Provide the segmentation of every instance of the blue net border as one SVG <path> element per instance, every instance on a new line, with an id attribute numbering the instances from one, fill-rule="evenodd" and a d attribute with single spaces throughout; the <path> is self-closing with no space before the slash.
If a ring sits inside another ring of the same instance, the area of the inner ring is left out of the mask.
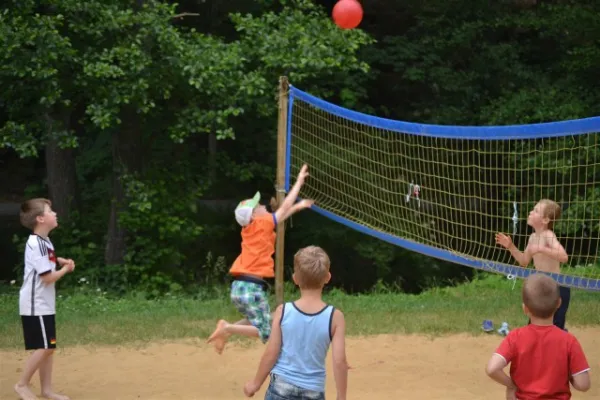
<path id="1" fill-rule="evenodd" d="M 600 117 L 594 117 L 554 122 L 520 125 L 490 126 L 458 126 L 425 124 L 406 122 L 387 119 L 350 110 L 333 104 L 290 86 L 289 96 L 288 125 L 288 140 L 289 134 L 291 113 L 294 97 L 334 115 L 359 123 L 391 131 L 430 137 L 481 140 L 534 139 L 577 135 L 600 132 Z"/>
<path id="2" fill-rule="evenodd" d="M 485 260 L 471 258 L 442 249 L 437 248 L 401 238 L 369 228 L 323 209 L 315 205 L 310 208 L 319 214 L 339 223 L 358 231 L 403 248 L 442 260 L 462 265 L 483 271 L 500 274 L 510 277 L 519 278 L 526 278 L 531 275 L 537 273 L 544 273 L 552 278 L 559 284 L 563 286 L 591 291 L 600 292 L 600 279 L 596 279 L 562 274 L 549 273 L 541 272 L 531 268 L 527 268 Z"/>
<path id="3" fill-rule="evenodd" d="M 339 117 L 370 126 L 397 132 L 433 137 L 458 139 L 491 140 L 530 139 L 569 136 L 600 132 L 600 117 L 545 123 L 522 125 L 490 126 L 457 126 L 422 124 L 392 120 L 369 115 L 347 109 L 328 102 L 290 86 L 288 105 L 288 112 L 286 150 L 285 190 L 290 191 L 291 131 L 291 121 L 294 102 L 296 98 Z M 360 232 L 406 249 L 442 260 L 485 271 L 523 279 L 535 273 L 544 273 L 528 268 L 468 257 L 445 250 L 404 239 L 370 228 L 330 212 L 314 204 L 312 210 L 330 219 Z M 560 285 L 579 289 L 600 292 L 600 279 L 588 278 L 562 274 L 545 273 L 554 279 Z"/>

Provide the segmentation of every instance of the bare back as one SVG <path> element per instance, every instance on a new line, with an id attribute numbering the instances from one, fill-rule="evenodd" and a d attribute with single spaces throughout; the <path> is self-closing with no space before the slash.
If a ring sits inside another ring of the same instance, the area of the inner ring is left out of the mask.
<path id="1" fill-rule="evenodd" d="M 560 262 L 557 260 L 543 253 L 535 253 L 532 257 L 535 268 L 540 271 L 551 273 L 560 273 Z M 527 245 L 536 245 L 543 247 L 551 248 L 553 242 L 558 240 L 554 232 L 550 230 L 547 230 L 541 233 L 532 232 Z"/>

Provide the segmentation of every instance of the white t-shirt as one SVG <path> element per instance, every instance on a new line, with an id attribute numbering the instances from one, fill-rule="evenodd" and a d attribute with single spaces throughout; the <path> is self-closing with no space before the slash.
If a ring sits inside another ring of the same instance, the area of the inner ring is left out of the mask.
<path id="1" fill-rule="evenodd" d="M 20 297 L 19 301 L 20 315 L 29 316 L 36 316 L 51 315 L 55 314 L 55 283 L 45 284 L 42 280 L 40 276 L 55 271 L 56 265 L 56 257 L 53 246 L 50 240 L 34 234 L 28 237 L 25 249 L 24 258 L 25 265 L 24 272 L 23 284 L 20 290 Z"/>

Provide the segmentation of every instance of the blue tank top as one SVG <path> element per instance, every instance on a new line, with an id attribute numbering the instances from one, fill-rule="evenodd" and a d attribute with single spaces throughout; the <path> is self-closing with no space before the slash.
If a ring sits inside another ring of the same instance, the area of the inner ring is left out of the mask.
<path id="1" fill-rule="evenodd" d="M 325 392 L 325 379 L 326 373 L 325 360 L 331 341 L 331 329 L 334 306 L 326 305 L 321 311 L 311 314 L 300 311 L 292 302 L 284 304 L 281 321 L 282 343 L 279 357 L 272 371 L 284 381 L 304 389 L 321 392 Z"/>

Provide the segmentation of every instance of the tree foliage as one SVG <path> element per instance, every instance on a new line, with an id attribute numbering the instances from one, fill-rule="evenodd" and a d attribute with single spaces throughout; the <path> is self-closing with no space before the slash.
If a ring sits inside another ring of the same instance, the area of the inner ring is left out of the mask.
<path id="1" fill-rule="evenodd" d="M 122 290 L 140 285 L 156 293 L 203 282 L 213 266 L 230 263 L 239 251 L 239 233 L 231 217 L 230 204 L 259 190 L 272 196 L 276 151 L 277 83 L 280 75 L 287 75 L 293 85 L 347 107 L 389 118 L 432 123 L 480 125 L 540 122 L 599 115 L 600 3 L 592 1 L 474 1 L 408 0 L 399 5 L 388 0 L 375 0 L 364 4 L 366 14 L 361 29 L 346 31 L 334 26 L 329 15 L 333 2 L 304 0 L 199 1 L 121 0 L 9 0 L 0 10 L 0 153 L 7 156 L 6 166 L 31 184 L 26 195 L 67 195 L 80 201 L 59 201 L 69 218 L 56 233 L 57 247 L 82 261 L 83 270 Z M 347 267 L 338 272 L 336 284 L 363 290 L 379 280 L 400 285 L 407 290 L 418 290 L 434 280 L 460 276 L 466 272 L 354 233 L 337 225 L 309 217 L 290 232 L 287 260 L 298 246 L 311 241 L 329 243 L 333 258 L 343 260 Z M 32 178 L 24 174 L 24 166 L 35 166 L 37 174 Z M 223 255 L 225 261 L 203 261 Z M 75 175 L 76 185 L 66 179 Z"/>

